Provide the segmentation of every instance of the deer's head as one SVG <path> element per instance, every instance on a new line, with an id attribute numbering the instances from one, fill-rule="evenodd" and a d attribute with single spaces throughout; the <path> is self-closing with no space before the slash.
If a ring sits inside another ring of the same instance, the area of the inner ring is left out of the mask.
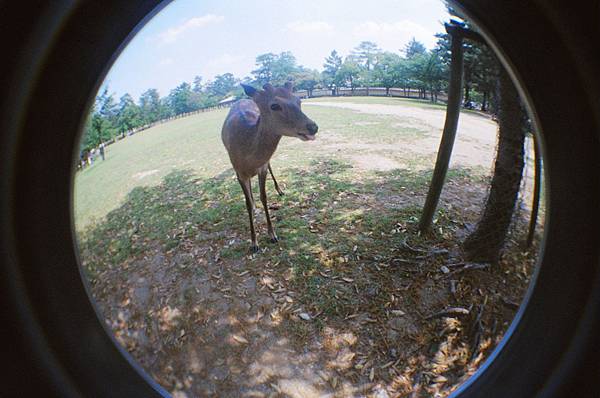
<path id="1" fill-rule="evenodd" d="M 304 141 L 314 140 L 318 129 L 317 124 L 309 118 L 301 111 L 301 100 L 292 93 L 292 82 L 287 82 L 283 87 L 274 87 L 268 83 L 263 86 L 263 91 L 248 85 L 242 84 L 244 91 L 256 104 L 260 111 L 261 123 L 265 123 L 268 128 L 276 134 L 299 138 Z"/>

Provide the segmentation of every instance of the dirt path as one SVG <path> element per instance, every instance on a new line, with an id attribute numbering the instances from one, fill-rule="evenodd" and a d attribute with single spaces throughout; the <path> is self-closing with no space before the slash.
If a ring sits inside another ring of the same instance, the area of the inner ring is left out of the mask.
<path id="1" fill-rule="evenodd" d="M 93 293 L 105 319 L 119 341 L 151 376 L 178 398 L 205 397 L 257 397 L 268 398 L 365 397 L 380 398 L 404 396 L 418 390 L 416 397 L 444 397 L 476 370 L 497 343 L 513 317 L 528 282 L 531 261 L 507 261 L 492 269 L 465 270 L 458 246 L 465 222 L 475 220 L 485 193 L 483 186 L 462 180 L 448 182 L 445 206 L 451 202 L 458 214 L 447 207 L 447 217 L 437 223 L 441 235 L 425 240 L 409 230 L 410 219 L 401 212 L 415 205 L 421 194 L 397 191 L 398 183 L 383 177 L 373 188 L 340 192 L 319 210 L 309 204 L 288 206 L 295 214 L 284 216 L 280 202 L 273 201 L 272 217 L 280 226 L 282 218 L 306 220 L 297 227 L 301 235 L 318 237 L 322 245 L 284 244 L 291 237 L 280 229 L 283 244 L 264 245 L 262 253 L 233 258 L 224 255 L 231 248 L 246 248 L 247 230 L 208 225 L 169 248 L 150 240 L 140 253 L 110 267 L 110 254 L 100 260 L 105 263 L 91 280 Z M 338 214 L 376 212 L 377 226 L 358 220 L 332 225 Z M 343 245 L 357 238 L 356 245 L 345 250 Z M 456 313 L 443 314 L 447 308 L 459 308 Z M 256 225 L 265 225 L 261 213 Z M 419 242 L 403 247 L 401 241 Z M 169 235 L 178 233 L 178 225 Z"/>
<path id="2" fill-rule="evenodd" d="M 424 127 L 427 132 L 427 136 L 417 140 L 402 143 L 403 149 L 407 149 L 418 155 L 431 156 L 437 153 L 439 142 L 445 119 L 445 110 L 439 109 L 429 109 L 412 106 L 405 106 L 343 102 L 306 102 L 304 105 L 342 108 L 368 114 L 391 115 L 398 117 L 402 122 L 402 126 L 414 126 L 422 129 Z M 490 168 L 495 155 L 496 137 L 497 124 L 487 116 L 464 112 L 460 115 L 456 142 L 450 166 L 480 166 Z"/>

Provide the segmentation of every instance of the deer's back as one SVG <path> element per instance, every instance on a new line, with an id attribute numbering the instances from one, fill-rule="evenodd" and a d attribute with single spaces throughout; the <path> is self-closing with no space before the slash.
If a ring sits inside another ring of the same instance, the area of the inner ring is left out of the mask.
<path id="1" fill-rule="evenodd" d="M 238 148 L 248 147 L 251 143 L 254 136 L 255 136 L 260 115 L 260 111 L 254 102 L 250 100 L 243 99 L 234 104 L 231 108 L 225 120 L 222 130 L 222 139 L 225 146 L 229 152 L 234 151 Z"/>

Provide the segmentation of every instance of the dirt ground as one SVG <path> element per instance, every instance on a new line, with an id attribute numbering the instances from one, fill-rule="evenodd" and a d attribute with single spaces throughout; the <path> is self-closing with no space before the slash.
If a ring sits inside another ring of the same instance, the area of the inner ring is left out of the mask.
<path id="1" fill-rule="evenodd" d="M 180 239 L 173 249 L 148 241 L 143 251 L 115 266 L 108 266 L 94 272 L 89 284 L 102 315 L 118 340 L 152 377 L 177 398 L 209 396 L 222 397 L 444 397 L 477 370 L 501 339 L 517 311 L 530 281 L 536 252 L 519 250 L 520 236 L 511 236 L 504 259 L 495 265 L 466 262 L 461 256 L 460 243 L 479 216 L 487 188 L 485 182 L 475 182 L 459 176 L 447 182 L 442 203 L 446 216 L 441 216 L 431 237 L 417 234 L 415 217 L 390 218 L 399 210 L 421 205 L 422 192 L 400 192 L 387 177 L 382 177 L 378 189 L 338 193 L 339 201 L 350 209 L 369 209 L 379 214 L 391 228 L 384 231 L 370 231 L 364 226 L 345 224 L 339 233 L 342 237 L 362 235 L 365 242 L 379 242 L 386 250 L 368 250 L 360 244 L 335 257 L 310 249 L 290 253 L 292 261 L 281 261 L 282 246 L 272 245 L 255 255 L 226 256 L 226 249 L 245 243 L 246 228 L 211 228 Z M 473 123 L 462 128 L 463 138 L 457 148 L 460 160 L 481 166 L 480 150 L 491 152 L 496 144 L 480 131 L 495 128 L 492 121 L 474 117 Z M 436 130 L 443 122 L 443 113 L 419 109 L 400 110 L 393 106 L 360 104 L 360 111 L 414 117 L 416 112 Z M 403 165 L 386 155 L 354 155 L 350 160 L 355 168 L 388 173 Z M 299 273 L 292 267 L 295 255 L 299 263 L 306 255 L 316 258 L 318 266 Z M 272 216 L 277 225 L 285 198 L 271 201 Z M 320 223 L 306 221 L 304 234 L 322 234 Z M 318 278 L 318 285 L 299 284 L 298 278 Z M 318 106 L 341 106 L 355 109 L 358 104 L 322 103 Z M 326 145 L 343 146 L 331 135 Z M 330 235 L 323 234 L 321 244 L 328 247 Z M 264 225 L 263 213 L 257 212 L 257 224 Z M 307 215 L 320 209 L 302 208 Z M 84 267 L 94 260 L 84 256 Z"/>
<path id="2" fill-rule="evenodd" d="M 411 143 L 409 150 L 420 155 L 435 155 L 438 149 L 440 133 L 443 129 L 445 118 L 445 111 L 438 109 L 432 109 L 379 104 L 370 104 L 346 102 L 334 102 L 321 101 L 308 103 L 307 106 L 321 106 L 348 109 L 367 114 L 384 115 L 393 115 L 402 121 L 400 127 L 409 127 L 413 125 L 421 129 L 425 128 L 430 131 L 427 137 Z M 497 125 L 489 116 L 466 112 L 462 112 L 459 119 L 457 137 L 452 155 L 451 167 L 460 166 L 480 166 L 489 167 L 493 158 L 496 144 L 496 133 Z"/>

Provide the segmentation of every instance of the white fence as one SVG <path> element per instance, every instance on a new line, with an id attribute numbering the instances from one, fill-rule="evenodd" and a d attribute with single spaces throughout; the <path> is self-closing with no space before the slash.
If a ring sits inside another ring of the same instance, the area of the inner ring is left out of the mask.
<path id="1" fill-rule="evenodd" d="M 299 90 L 295 92 L 297 96 L 304 99 L 308 98 L 327 97 L 369 96 L 405 98 L 424 99 L 422 91 L 415 89 L 393 88 L 388 89 L 380 87 L 366 87 L 344 88 L 326 89 L 313 89 L 309 96 L 308 90 Z M 159 120 L 155 122 L 141 126 L 120 134 L 114 138 L 106 142 L 105 145 L 109 145 L 126 137 L 140 132 L 155 126 L 161 124 L 177 119 L 183 118 L 188 116 L 220 109 L 228 108 L 238 100 L 230 102 L 200 109 L 192 112 L 184 113 Z M 438 93 L 436 101 L 447 102 L 447 97 L 446 93 Z"/>
<path id="2" fill-rule="evenodd" d="M 295 94 L 301 98 L 331 97 L 342 96 L 365 96 L 388 97 L 426 99 L 422 91 L 416 89 L 392 88 L 387 89 L 382 87 L 358 87 L 356 88 L 316 89 L 309 93 L 309 90 L 298 90 Z M 438 93 L 436 97 L 437 101 L 446 102 L 447 98 L 446 93 Z"/>

